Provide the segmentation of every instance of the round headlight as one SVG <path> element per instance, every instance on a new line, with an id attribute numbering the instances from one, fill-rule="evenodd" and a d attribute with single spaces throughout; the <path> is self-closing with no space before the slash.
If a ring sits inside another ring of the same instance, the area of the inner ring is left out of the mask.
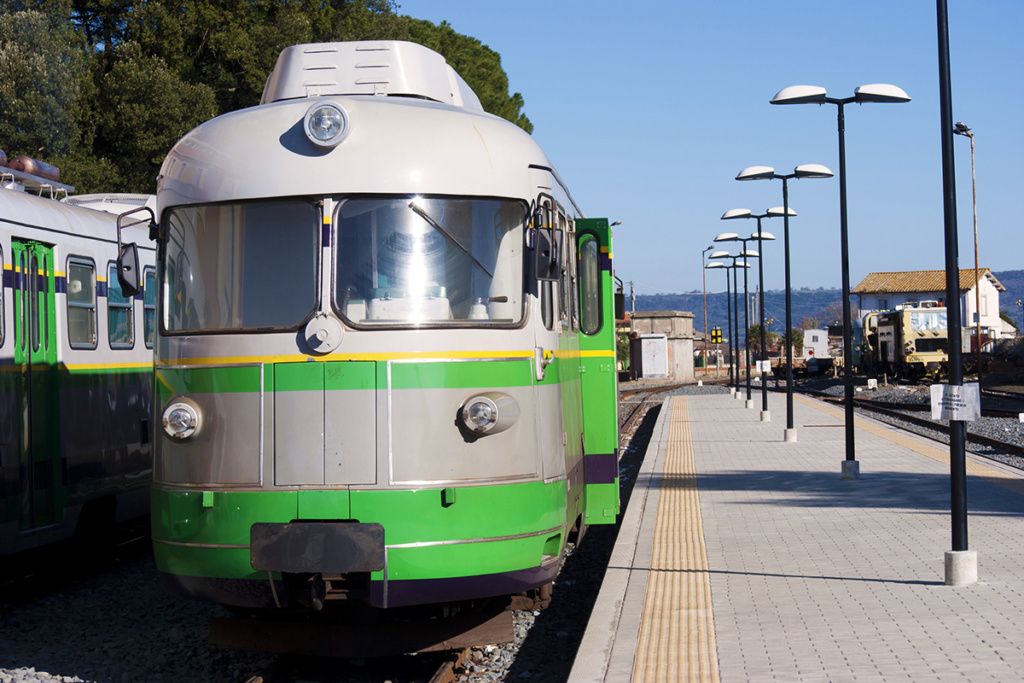
<path id="1" fill-rule="evenodd" d="M 485 431 L 497 420 L 497 409 L 493 402 L 488 399 L 481 398 L 466 406 L 463 412 L 464 417 L 467 427 L 476 431 Z"/>
<path id="2" fill-rule="evenodd" d="M 304 128 L 307 136 L 311 142 L 322 147 L 333 147 L 340 143 L 348 131 L 348 118 L 344 110 L 339 105 L 323 102 L 314 105 L 306 112 L 304 120 Z"/>
<path id="3" fill-rule="evenodd" d="M 163 414 L 162 423 L 166 434 L 176 440 L 183 440 L 195 434 L 200 425 L 200 418 L 198 410 L 190 402 L 176 401 L 168 405 Z"/>
<path id="4" fill-rule="evenodd" d="M 474 435 L 495 434 L 504 431 L 514 424 L 519 416 L 519 408 L 517 403 L 511 396 L 498 392 L 489 392 L 485 394 L 479 394 L 471 397 L 463 403 L 460 413 L 464 428 Z"/>

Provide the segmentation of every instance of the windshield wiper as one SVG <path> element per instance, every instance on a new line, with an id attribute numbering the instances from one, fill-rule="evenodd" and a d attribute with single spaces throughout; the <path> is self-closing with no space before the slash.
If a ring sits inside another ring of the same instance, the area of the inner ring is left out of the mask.
<path id="1" fill-rule="evenodd" d="M 436 221 L 424 210 L 413 202 L 410 202 L 408 206 L 414 212 L 425 220 L 428 224 L 448 238 L 456 245 L 480 268 L 493 280 L 493 275 L 480 261 L 476 259 L 464 245 Z"/>

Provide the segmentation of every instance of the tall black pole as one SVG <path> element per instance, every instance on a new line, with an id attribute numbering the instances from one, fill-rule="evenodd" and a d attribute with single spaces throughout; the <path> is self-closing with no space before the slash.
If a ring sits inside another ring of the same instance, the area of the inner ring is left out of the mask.
<path id="1" fill-rule="evenodd" d="M 843 337 L 845 413 L 845 461 L 855 461 L 854 396 L 853 363 L 852 357 L 852 323 L 851 314 L 847 206 L 845 147 L 845 130 L 844 101 L 838 101 L 839 171 L 841 234 Z M 852 473 L 847 477 L 845 470 L 843 478 L 857 478 Z"/>
<path id="2" fill-rule="evenodd" d="M 726 269 L 727 301 L 727 329 L 726 333 L 728 337 L 729 365 L 729 382 L 730 386 L 734 386 L 733 358 L 732 319 L 732 299 L 729 280 L 729 271 Z"/>
<path id="3" fill-rule="evenodd" d="M 734 343 L 736 362 L 736 378 L 735 387 L 737 394 L 740 390 L 740 362 L 741 358 L 739 342 L 739 321 L 738 316 L 739 310 L 737 298 L 738 296 L 738 280 L 736 271 L 737 267 L 736 260 L 734 257 L 733 260 L 732 270 L 733 276 L 733 305 L 735 325 L 735 345 Z"/>
<path id="4" fill-rule="evenodd" d="M 759 276 L 760 324 L 761 350 L 761 361 L 765 360 L 767 356 L 764 303 L 763 262 L 763 246 L 761 234 L 761 217 L 757 217 L 757 223 L 759 260 L 758 262 Z M 761 379 L 762 407 L 762 412 L 767 413 L 768 409 L 767 388 L 767 374 L 762 363 Z"/>
<path id="5" fill-rule="evenodd" d="M 746 375 L 746 402 L 752 403 L 751 394 L 750 357 L 749 334 L 749 306 L 748 277 L 747 273 L 748 269 L 746 251 L 747 253 L 746 240 L 742 240 L 743 249 L 744 289 L 744 341 L 745 353 Z"/>
<path id="6" fill-rule="evenodd" d="M 790 269 L 788 187 L 788 178 L 783 176 L 781 178 L 783 185 L 784 245 L 785 281 L 785 320 L 784 341 L 787 351 L 787 396 L 786 400 L 787 408 L 787 417 L 786 436 L 795 435 L 794 431 L 793 400 L 793 359 L 791 339 L 792 324 L 791 311 L 791 273 Z"/>
<path id="7" fill-rule="evenodd" d="M 954 129 L 952 109 L 948 23 L 946 0 L 937 0 L 937 14 L 939 58 L 941 147 L 942 145 L 945 245 L 946 291 L 948 341 L 949 391 L 962 386 L 963 379 L 961 355 L 962 341 L 954 162 Z M 950 420 L 952 551 L 966 551 L 968 547 L 967 514 L 967 490 L 965 448 L 965 424 L 963 420 Z"/>

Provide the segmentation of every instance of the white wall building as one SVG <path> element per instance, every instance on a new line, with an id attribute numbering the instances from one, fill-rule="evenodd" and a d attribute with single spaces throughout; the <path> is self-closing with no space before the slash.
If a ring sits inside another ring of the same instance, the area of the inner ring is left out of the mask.
<path id="1" fill-rule="evenodd" d="M 858 296 L 861 314 L 894 309 L 899 305 L 933 301 L 944 307 L 946 298 L 946 274 L 944 270 L 928 271 L 888 272 L 871 273 L 850 291 Z M 996 340 L 1003 335 L 1003 323 L 999 316 L 999 294 L 1007 290 L 995 277 L 989 268 L 979 269 L 977 290 L 980 294 L 981 336 Z M 959 270 L 961 325 L 964 330 L 965 348 L 976 333 L 979 313 L 978 298 L 975 293 L 975 272 L 973 268 Z"/>

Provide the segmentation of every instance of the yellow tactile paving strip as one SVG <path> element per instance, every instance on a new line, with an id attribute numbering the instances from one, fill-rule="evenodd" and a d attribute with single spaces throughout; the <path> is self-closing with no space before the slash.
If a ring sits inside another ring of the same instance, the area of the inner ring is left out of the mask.
<path id="1" fill-rule="evenodd" d="M 676 397 L 673 402 L 664 470 L 660 488 L 656 527 L 647 589 L 632 680 L 661 682 L 694 681 L 717 683 L 720 679 L 716 649 L 710 580 L 697 487 L 693 447 L 689 426 L 688 407 L 685 397 Z"/>
<path id="2" fill-rule="evenodd" d="M 919 454 L 948 465 L 950 460 L 948 448 L 934 447 L 908 435 L 904 435 L 873 422 L 855 417 L 855 427 L 907 448 Z M 966 470 L 968 475 L 979 477 L 989 482 L 1018 494 L 1024 494 L 1024 480 L 1007 476 L 996 469 L 968 459 L 966 463 Z M 845 421 L 845 411 L 819 401 L 797 395 L 795 399 L 822 412 Z"/>

